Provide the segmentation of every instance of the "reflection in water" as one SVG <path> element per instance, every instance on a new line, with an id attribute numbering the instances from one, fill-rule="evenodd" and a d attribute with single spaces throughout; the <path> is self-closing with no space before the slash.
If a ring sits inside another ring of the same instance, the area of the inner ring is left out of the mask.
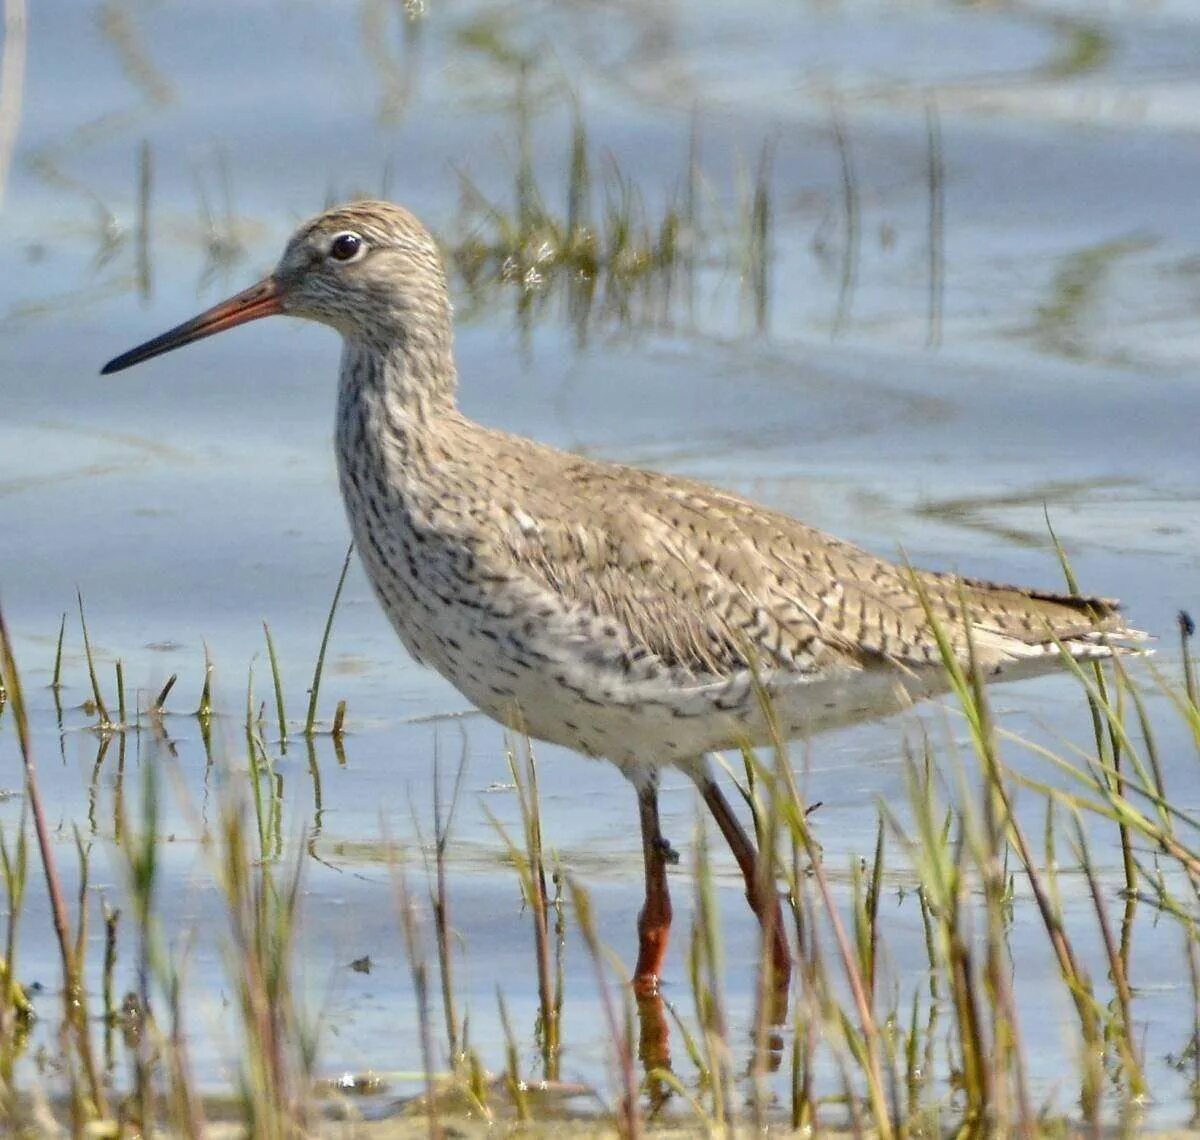
<path id="1" fill-rule="evenodd" d="M 841 257 L 836 310 L 832 325 L 832 335 L 836 338 L 849 320 L 858 271 L 861 226 L 860 221 L 860 194 L 852 154 L 840 108 L 836 104 L 832 110 L 832 128 L 839 160 L 844 237 Z"/>
<path id="2" fill-rule="evenodd" d="M 667 199 L 625 170 L 611 152 L 597 153 L 579 106 L 575 100 L 561 185 L 548 184 L 535 174 L 530 139 L 532 108 L 524 69 L 518 72 L 513 131 L 518 158 L 511 202 L 488 193 L 465 168 L 458 171 L 460 198 L 456 219 L 438 234 L 464 295 L 464 321 L 495 312 L 497 301 L 510 297 L 514 321 L 527 345 L 536 323 L 563 319 L 573 331 L 577 348 L 586 348 L 596 330 L 646 331 L 685 328 L 698 335 L 698 315 L 733 283 L 746 332 L 769 333 L 776 261 L 774 228 L 779 211 L 773 168 L 774 140 L 763 142 L 751 178 L 736 178 L 733 193 L 717 196 L 700 161 L 700 120 L 694 116 L 685 167 L 674 180 L 678 190 Z M 7 315 L 10 322 L 47 317 L 133 289 L 146 304 L 152 296 L 158 250 L 153 243 L 153 151 L 145 141 L 138 148 L 132 233 L 87 186 L 63 174 L 45 155 L 33 160 L 45 179 L 88 196 L 97 219 L 95 265 L 117 271 L 79 291 L 16 306 Z M 222 147 L 208 166 L 195 169 L 194 182 L 198 217 L 193 239 L 201 257 L 197 291 L 230 282 L 247 257 L 252 233 L 260 227 L 236 210 L 229 157 Z M 862 195 L 847 126 L 840 109 L 834 108 L 831 130 L 840 164 L 841 220 L 834 253 L 820 225 L 811 249 L 818 263 L 832 258 L 837 264 L 831 332 L 835 338 L 851 325 L 861 263 Z M 944 169 L 936 117 L 930 109 L 928 139 L 928 345 L 940 343 L 944 284 Z M 390 194 L 391 160 L 383 171 L 384 195 Z M 119 273 L 129 249 L 132 262 L 130 275 Z"/>
<path id="3" fill-rule="evenodd" d="M 364 0 L 361 7 L 362 51 L 378 75 L 380 90 L 377 114 L 380 125 L 391 126 L 402 120 L 420 82 L 423 30 L 425 25 L 423 0 L 406 0 L 401 6 L 384 0 Z M 400 45 L 397 54 L 392 54 L 392 40 L 399 37 Z"/>
<path id="4" fill-rule="evenodd" d="M 945 229 L 945 170 L 940 119 L 935 100 L 931 97 L 926 105 L 926 126 L 928 161 L 929 211 L 928 231 L 929 287 L 928 327 L 925 347 L 940 348 L 942 337 L 942 316 L 944 305 L 945 273 L 944 235 Z"/>
<path id="5" fill-rule="evenodd" d="M 953 523 L 957 526 L 996 536 L 1009 544 L 1036 549 L 1045 549 L 1053 545 L 1051 535 L 1044 525 L 1039 531 L 1010 525 L 993 515 L 998 511 L 1025 506 L 1042 507 L 1043 522 L 1050 507 L 1067 509 L 1078 506 L 1088 498 L 1106 490 L 1134 490 L 1139 482 L 1129 478 L 1100 476 L 1084 481 L 1054 481 L 1019 490 L 996 494 L 951 497 L 924 501 L 913 507 L 915 514 Z"/>
<path id="6" fill-rule="evenodd" d="M 145 97 L 148 102 L 159 107 L 169 104 L 175 96 L 170 82 L 152 60 L 127 5 L 113 0 L 106 0 L 99 7 L 96 17 L 97 26 L 112 47 L 121 70 L 129 80 Z"/>
<path id="7" fill-rule="evenodd" d="M 729 218 L 702 207 L 698 136 L 694 127 L 687 166 L 679 180 L 684 192 L 667 200 L 655 214 L 649 210 L 650 197 L 610 155 L 599 162 L 593 153 L 585 122 L 576 104 L 563 186 L 544 186 L 534 173 L 529 135 L 529 104 L 523 71 L 516 102 L 517 167 L 513 200 L 508 206 L 486 196 L 466 172 L 460 172 L 461 206 L 454 234 L 442 238 L 467 293 L 467 315 L 493 307 L 498 292 L 513 291 L 514 321 L 527 339 L 534 321 L 554 312 L 564 314 L 580 347 L 587 344 L 595 318 L 622 329 L 667 328 L 694 319 L 698 270 L 702 265 L 735 268 L 744 307 L 756 332 L 766 332 L 770 303 L 772 243 L 771 149 L 764 144 L 752 186 L 739 193 Z"/>
<path id="8" fill-rule="evenodd" d="M 462 46 L 494 67 L 493 86 L 509 82 L 517 166 L 513 202 L 506 203 L 460 168 L 461 205 L 456 221 L 439 235 L 466 294 L 466 315 L 494 311 L 498 297 L 511 296 L 516 325 L 527 341 L 534 323 L 551 315 L 565 317 L 580 348 L 588 344 L 596 318 L 607 328 L 638 330 L 684 327 L 697 332 L 698 282 L 717 292 L 734 280 L 746 331 L 768 332 L 776 260 L 774 227 L 780 211 L 773 173 L 773 135 L 763 141 L 752 178 L 733 176 L 734 191 L 719 193 L 699 165 L 699 114 L 694 113 L 688 157 L 675 194 L 663 200 L 660 188 L 673 180 L 659 173 L 656 186 L 630 174 L 607 149 L 597 154 L 576 96 L 547 66 L 546 53 L 524 46 L 506 22 L 478 15 L 458 32 Z M 393 6 L 365 0 L 362 9 L 364 51 L 381 78 L 381 119 L 387 123 L 400 116 L 412 95 L 427 19 L 420 5 Z M 222 145 L 215 154 L 215 173 L 197 169 L 194 180 L 199 220 L 195 241 L 203 258 L 197 286 L 202 291 L 229 277 L 248 254 L 249 226 L 235 210 L 228 152 Z M 127 130 L 133 123 L 102 118 L 40 149 L 29 161 L 45 183 L 86 197 L 96 217 L 97 267 L 118 264 L 131 236 L 88 181 L 66 173 L 65 164 L 83 151 Z M 14 309 L 9 319 L 48 315 L 134 287 L 144 303 L 152 296 L 152 155 L 147 141 L 138 149 L 133 230 L 132 275 L 89 284 L 85 291 Z M 831 131 L 841 167 L 841 219 L 832 332 L 835 337 L 849 326 L 861 262 L 862 193 L 840 104 L 834 103 Z M 535 109 L 566 104 L 573 108 L 570 147 L 560 167 L 565 184 L 547 186 L 534 177 L 530 131 Z M 942 273 L 941 140 L 931 117 L 929 134 L 929 345 L 940 340 Z M 121 46 L 118 60 L 152 107 L 170 97 L 141 53 L 132 49 L 135 27 L 116 4 L 104 9 L 109 36 Z M 396 28 L 402 40 L 400 60 L 390 56 L 387 44 Z M 818 227 L 813 253 L 820 262 L 826 245 Z M 389 193 L 392 164 L 386 161 L 382 178 Z M 650 42 L 661 38 L 662 29 L 643 31 Z"/>
<path id="9" fill-rule="evenodd" d="M 101 780 L 115 742 L 116 756 L 109 787 L 112 799 L 111 838 L 119 847 L 125 836 L 125 784 L 127 749 L 131 738 L 136 741 L 140 762 L 179 770 L 179 745 L 167 730 L 167 717 L 179 716 L 195 724 L 203 756 L 200 808 L 198 815 L 186 780 L 175 780 L 177 795 L 170 810 L 179 812 L 203 841 L 209 834 L 209 802 L 215 783 L 227 782 L 229 763 L 216 728 L 225 718 L 216 710 L 213 683 L 216 668 L 205 646 L 203 677 L 197 708 L 185 714 L 168 712 L 167 701 L 178 681 L 178 674 L 171 674 L 148 705 L 142 708 L 140 691 L 131 708 L 127 703 L 121 661 L 116 661 L 117 714 L 114 718 L 105 699 L 80 599 L 80 627 L 91 694 L 79 709 L 90 720 L 82 727 L 66 724 L 61 696 L 65 614 L 60 626 L 53 683 L 49 686 L 54 703 L 60 754 L 66 767 L 68 737 L 81 733 L 96 737 L 96 751 L 86 786 L 86 813 L 91 836 L 103 835 Z M 285 851 L 284 819 L 286 798 L 285 774 L 277 768 L 265 739 L 265 704 L 254 707 L 253 668 L 249 673 L 243 731 L 249 793 L 254 812 L 260 858 L 265 861 L 281 861 Z M 316 845 L 321 836 L 324 810 L 316 740 L 321 734 L 309 725 L 303 733 L 312 803 L 310 825 L 304 829 L 304 846 L 313 859 L 332 869 L 340 870 L 317 853 Z M 340 729 L 328 734 L 339 768 L 347 767 L 344 734 Z M 6 695 L 0 683 L 0 710 L 3 714 Z M 282 714 L 283 696 L 281 685 L 275 694 Z M 280 741 L 279 759 L 286 759 L 285 741 Z M 149 740 L 148 755 L 141 756 L 142 743 Z M 320 660 L 313 689 L 319 688 Z M 268 630 L 266 634 L 272 655 L 275 649 Z M 344 715 L 344 700 L 338 710 Z"/>
<path id="10" fill-rule="evenodd" d="M 324 862 L 316 852 L 316 844 L 321 835 L 323 811 L 322 787 L 320 769 L 317 759 L 314 737 L 306 733 L 305 743 L 309 775 L 312 787 L 313 807 L 313 820 L 307 843 L 308 853 L 315 859 Z"/>
<path id="11" fill-rule="evenodd" d="M 672 1074 L 670 1040 L 670 1032 L 666 1015 L 666 1003 L 658 992 L 635 996 L 639 1030 L 637 1055 L 645 1076 L 645 1087 L 652 1116 L 657 1114 L 671 1098 L 673 1089 L 666 1075 Z"/>
<path id="12" fill-rule="evenodd" d="M 1095 326 L 1103 317 L 1101 307 L 1109 280 L 1121 261 L 1153 248 L 1156 241 L 1145 237 L 1124 237 L 1077 250 L 1065 256 L 1057 267 L 1049 284 L 1046 299 L 1035 309 L 1032 336 L 1045 351 L 1076 359 L 1096 356 Z"/>
<path id="13" fill-rule="evenodd" d="M 1060 80 L 1097 73 L 1102 70 L 1111 57 L 1114 46 L 1111 33 L 1088 20 L 1068 17 L 1052 20 L 1052 26 L 1060 38 L 1055 55 L 1040 67 L 1042 77 Z"/>
<path id="14" fill-rule="evenodd" d="M 3 206 L 12 157 L 20 126 L 24 93 L 24 82 L 27 47 L 27 19 L 24 0 L 12 0 L 4 5 L 4 40 L 0 63 L 0 207 Z"/>
<path id="15" fill-rule="evenodd" d="M 85 179 L 69 173 L 66 167 L 86 151 L 125 136 L 145 119 L 151 110 L 161 110 L 173 100 L 171 85 L 154 65 L 141 40 L 139 32 L 126 6 L 113 0 L 107 0 L 99 8 L 95 21 L 106 42 L 112 47 L 118 66 L 144 99 L 134 110 L 104 111 L 26 156 L 27 164 L 48 189 L 80 197 L 88 203 L 93 220 L 96 245 L 93 268 L 100 269 L 110 264 L 122 250 L 128 238 L 111 208 Z M 22 20 L 13 21 L 7 6 L 2 92 L 19 79 L 22 69 L 8 58 L 24 41 Z M 149 189 L 148 161 L 143 143 L 140 189 L 148 199 Z M 0 149 L 0 196 L 4 185 L 3 153 Z M 10 113 L 9 98 L 0 99 L 0 109 Z M 0 132 L 6 118 L 0 115 Z"/>
<path id="16" fill-rule="evenodd" d="M 198 291 L 203 292 L 218 282 L 227 288 L 233 270 L 245 259 L 247 250 L 241 236 L 239 220 L 234 207 L 232 180 L 226 150 L 218 149 L 216 156 L 216 174 L 221 207 L 213 208 L 207 179 L 201 170 L 196 171 L 196 186 L 202 247 L 204 254 L 204 263 L 198 283 Z"/>
<path id="17" fill-rule="evenodd" d="M 693 878 L 698 898 L 691 939 L 689 984 L 696 1002 L 695 1029 L 656 993 L 637 995 L 635 1041 L 630 1041 L 630 1061 L 640 1065 L 644 1078 L 639 1087 L 650 1112 L 667 1113 L 681 1089 L 686 1100 L 713 1098 L 712 1114 L 719 1119 L 737 1114 L 740 1089 L 750 1087 L 756 1111 L 771 1119 L 772 1074 L 785 1073 L 787 989 L 771 991 L 743 1046 L 729 1044 L 743 1036 L 738 1015 L 724 993 L 730 972 L 723 967 L 717 940 L 717 894 L 703 834 L 694 846 Z M 133 701 L 107 730 L 99 726 L 109 704 L 94 691 L 88 714 L 99 740 L 89 786 L 88 813 L 92 836 L 103 834 L 100 772 L 112 772 L 112 836 L 123 860 L 145 850 L 147 836 L 165 859 L 169 840 L 177 837 L 174 814 L 190 815 L 187 768 L 196 766 L 181 762 L 176 742 L 166 734 L 163 699 L 155 699 L 145 711 Z M 827 889 L 819 864 L 803 865 L 798 847 L 793 847 L 789 900 L 797 920 L 800 947 L 796 960 L 800 976 L 790 1066 L 797 1126 L 822 1098 L 817 1036 L 824 1033 L 831 995 L 821 948 L 811 936 L 833 914 L 802 884 L 812 876 L 823 894 Z M 288 790 L 277 758 L 264 740 L 265 705 L 255 701 L 252 683 L 248 684 L 243 725 L 248 763 L 244 776 L 248 797 L 243 804 L 248 848 L 255 862 L 265 867 L 286 862 L 289 845 L 283 837 Z M 947 976 L 939 971 L 939 925 L 949 921 L 943 901 L 937 914 L 920 899 L 929 953 L 929 1002 L 915 990 L 908 1038 L 897 1037 L 891 1071 L 907 1090 L 912 1105 L 927 1103 L 944 1081 L 944 1058 L 937 1045 L 938 1009 L 946 1006 L 951 996 L 941 990 Z M 453 956 L 460 953 L 448 909 L 450 875 L 445 860 L 460 843 L 450 835 L 465 778 L 465 761 L 460 760 L 448 802 L 443 796 L 440 766 L 435 757 L 433 773 L 432 845 L 426 843 L 417 823 L 418 850 L 433 853 L 432 868 L 426 863 L 440 972 L 443 979 L 448 1038 L 455 1050 L 466 1034 L 465 1021 L 455 1005 Z M 551 899 L 542 880 L 541 891 L 526 896 L 542 915 L 554 952 L 548 1003 L 536 1010 L 534 1038 L 542 1055 L 543 1075 L 553 1089 L 559 1080 L 557 1033 L 569 980 L 568 947 L 579 926 L 586 926 L 586 898 L 574 883 L 576 927 L 570 926 L 563 902 L 564 876 L 555 872 Z M 206 750 L 204 808 L 194 834 L 204 848 L 220 839 L 207 825 L 208 776 L 212 773 L 216 788 L 216 815 L 227 824 L 231 781 L 244 778 L 211 749 L 221 738 L 219 726 L 229 718 L 214 707 L 211 662 L 206 660 L 200 707 L 187 714 Z M 878 912 L 883 869 L 882 838 L 878 839 L 874 867 L 862 870 L 861 877 L 872 885 L 864 902 L 852 886 L 850 904 L 858 922 L 860 913 L 869 916 L 870 933 L 857 928 L 858 952 L 870 958 L 863 972 L 867 1005 L 887 1010 L 890 999 L 878 966 L 875 923 Z M 140 811 L 131 828 L 125 809 L 125 751 L 129 740 L 148 736 L 151 744 L 143 763 Z M 114 1015 L 111 1003 L 115 984 L 111 976 L 105 979 L 105 1007 L 114 1025 L 127 1023 L 155 1038 L 162 1028 L 153 1029 L 153 992 L 138 982 L 136 1008 L 128 1005 L 123 1018 Z M 315 808 L 313 831 L 305 834 L 300 845 L 322 866 L 341 869 L 323 862 L 311 848 L 321 821 L 320 775 L 314 737 L 306 734 Z M 1128 975 L 1136 899 L 1128 893 L 1119 939 L 1110 938 L 1112 960 Z M 1016 955 L 1018 934 L 1010 886 L 1005 887 L 1007 901 L 1000 915 L 1004 955 Z M 538 831 L 532 761 L 527 754 L 528 768 L 513 776 L 527 785 L 519 797 L 532 815 L 533 832 Z M 159 770 L 169 772 L 175 795 L 150 802 Z M 541 881 L 541 849 L 530 848 L 529 884 Z M 763 834 L 770 831 L 771 811 L 759 804 L 753 813 Z M 106 1022 L 104 1042 L 106 1060 L 120 1051 Z M 1093 881 L 1091 891 L 1104 923 L 1101 886 Z M 136 1058 L 144 1039 L 133 1033 L 126 1046 Z M 149 1073 L 162 1059 L 151 1050 L 142 1059 Z M 852 1114 L 862 1110 L 851 1087 L 846 1100 Z M 388 844 L 385 863 L 396 867 L 396 847 Z M 111 937 L 115 940 L 116 912 L 105 911 L 106 925 L 112 918 Z M 948 850 L 957 843 L 948 829 L 942 836 Z M 984 965 L 968 963 L 964 968 L 974 976 Z M 1114 1068 L 1114 1081 L 1126 1080 L 1123 1069 Z M 455 882 L 454 891 L 465 889 L 461 875 Z M 856 866 L 850 881 L 859 884 L 860 872 Z M 553 1022 L 545 1019 L 546 1008 L 554 1010 Z M 414 816 L 421 816 L 420 806 L 413 803 Z M 918 991 L 926 988 L 923 976 L 918 981 Z M 87 845 L 79 850 L 86 864 Z M 170 682 L 159 691 L 171 692 Z"/>
<path id="18" fill-rule="evenodd" d="M 139 149 L 137 207 L 135 240 L 138 292 L 144 306 L 148 305 L 153 295 L 153 282 L 151 268 L 151 197 L 153 180 L 152 173 L 152 151 L 149 143 L 144 139 Z"/>

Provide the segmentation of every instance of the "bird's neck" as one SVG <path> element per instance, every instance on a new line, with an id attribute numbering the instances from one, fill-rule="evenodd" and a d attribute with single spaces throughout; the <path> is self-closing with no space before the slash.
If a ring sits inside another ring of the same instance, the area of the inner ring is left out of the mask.
<path id="1" fill-rule="evenodd" d="M 341 397 L 356 400 L 365 397 L 387 409 L 391 416 L 417 423 L 456 413 L 457 376 L 450 333 L 399 338 L 387 344 L 379 344 L 369 340 L 350 337 L 344 338 L 340 374 Z"/>
<path id="2" fill-rule="evenodd" d="M 440 358 L 427 349 L 414 353 L 409 346 L 394 346 L 383 352 L 371 345 L 346 338 L 343 349 L 335 436 L 343 493 L 349 503 L 358 499 L 365 487 L 383 482 L 393 494 L 409 500 L 436 482 L 445 437 L 466 424 L 455 403 L 455 370 L 449 347 Z"/>

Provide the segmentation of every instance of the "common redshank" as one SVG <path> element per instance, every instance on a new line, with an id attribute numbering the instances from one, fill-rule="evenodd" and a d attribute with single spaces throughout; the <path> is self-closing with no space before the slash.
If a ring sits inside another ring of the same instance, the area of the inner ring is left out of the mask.
<path id="1" fill-rule="evenodd" d="M 773 731 L 790 738 L 890 712 L 946 687 L 931 613 L 962 663 L 973 645 L 978 669 L 989 680 L 1018 678 L 1059 666 L 1065 653 L 1080 660 L 1109 657 L 1114 640 L 1136 639 L 1112 601 L 1004 585 L 896 565 L 724 490 L 669 475 L 589 459 L 477 424 L 458 411 L 451 303 L 438 246 L 416 217 L 392 203 L 361 201 L 329 210 L 298 227 L 272 274 L 243 292 L 106 364 L 108 374 L 250 320 L 281 313 L 328 324 L 343 336 L 335 432 L 340 485 L 358 553 L 383 608 L 410 654 L 442 674 L 478 708 L 512 729 L 615 763 L 637 791 L 646 875 L 634 984 L 641 995 L 656 994 L 672 917 L 666 871 L 672 853 L 659 828 L 658 787 L 661 768 L 674 766 L 694 781 L 739 864 L 750 902 L 766 937 L 777 983 L 787 986 L 791 960 L 776 891 L 763 889 L 756 850 L 715 780 L 709 755 L 728 748 L 769 744 Z"/>

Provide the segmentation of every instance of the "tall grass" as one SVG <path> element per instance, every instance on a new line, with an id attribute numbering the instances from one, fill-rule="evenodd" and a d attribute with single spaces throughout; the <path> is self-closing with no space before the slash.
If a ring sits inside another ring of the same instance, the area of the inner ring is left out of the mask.
<path id="1" fill-rule="evenodd" d="M 721 866 L 699 826 L 687 881 L 693 898 L 680 983 L 688 1001 L 633 1003 L 620 955 L 632 933 L 605 926 L 580 875 L 545 846 L 533 751 L 519 740 L 508 754 L 520 831 L 493 822 L 526 907 L 537 1022 L 527 1033 L 509 1014 L 523 983 L 506 977 L 496 998 L 501 1036 L 483 1041 L 459 983 L 464 959 L 485 960 L 455 932 L 454 821 L 463 809 L 464 767 L 460 764 L 447 802 L 436 765 L 424 896 L 414 892 L 397 848 L 391 847 L 398 944 L 410 963 L 424 1093 L 411 1109 L 428 1116 L 430 1135 L 446 1134 L 463 1114 L 492 1121 L 562 1122 L 563 1060 L 580 1040 L 605 1042 L 607 1085 L 591 1102 L 619 1135 L 637 1136 L 665 1118 L 708 1130 L 841 1127 L 875 1136 L 1052 1135 L 1076 1123 L 1089 1132 L 1135 1125 L 1164 1068 L 1184 1074 L 1200 1106 L 1200 1038 L 1194 1033 L 1166 1049 L 1146 1039 L 1133 929 L 1175 953 L 1188 1007 L 1200 1015 L 1200 820 L 1166 788 L 1160 737 L 1176 716 L 1200 760 L 1200 727 L 1190 622 L 1182 617 L 1180 680 L 1156 666 L 1117 659 L 1101 673 L 1065 662 L 1093 740 L 1056 749 L 1021 737 L 998 722 L 972 659 L 956 660 L 943 633 L 949 734 L 936 748 L 929 730 L 910 736 L 904 766 L 907 796 L 879 806 L 877 825 L 847 866 L 832 866 L 821 844 L 822 813 L 807 802 L 784 744 L 742 757 L 744 799 L 760 846 L 773 853 L 766 886 L 786 893 L 796 982 L 786 1023 L 770 1000 L 770 963 L 765 952 L 754 985 L 730 986 L 719 913 Z M 89 639 L 83 666 L 101 760 L 111 741 L 146 737 L 139 794 L 115 805 L 112 842 L 125 878 L 118 906 L 103 900 L 99 938 L 89 938 L 91 845 L 52 831 L 40 793 L 27 708 L 7 629 L 0 618 L 0 679 L 26 782 L 21 818 L 0 832 L 0 861 L 8 912 L 0 967 L 0 1114 L 17 1127 L 48 1111 L 73 1128 L 202 1136 L 218 1107 L 201 1093 L 193 1069 L 186 943 L 165 928 L 161 915 L 164 778 L 178 767 L 165 732 L 170 683 L 142 708 L 126 693 L 124 714 L 111 718 Z M 247 685 L 243 765 L 223 739 L 211 663 L 206 661 L 201 708 L 221 781 L 202 856 L 221 904 L 230 1014 L 240 1042 L 235 1112 L 251 1136 L 293 1137 L 318 1127 L 322 1025 L 307 1006 L 298 951 L 309 841 L 285 820 L 264 710 Z M 1057 1029 L 1068 1043 L 1054 1095 L 1030 1062 L 1028 1010 L 1018 999 L 1028 960 L 1040 953 L 1049 961 L 1071 1018 Z M 52 998 L 30 996 L 20 982 L 29 962 L 18 953 L 33 890 L 47 898 L 62 984 Z M 64 1062 L 52 1075 L 23 1063 L 35 1006 L 45 1022 L 50 1002 L 57 1011 Z M 893 893 L 918 932 L 926 966 L 917 976 L 896 973 Z M 563 1020 L 565 991 L 593 987 L 599 1021 Z M 78 897 L 68 898 L 59 868 L 65 850 L 77 865 Z M 270 654 L 282 748 L 282 669 Z M 1121 886 L 1114 890 L 1100 846 L 1117 853 Z M 577 972 L 562 965 L 564 945 L 592 967 Z M 758 995 L 752 1011 L 730 998 L 734 992 Z M 1135 921 L 1138 907 L 1155 916 L 1154 931 Z M 61 638 L 54 683 L 64 684 Z"/>

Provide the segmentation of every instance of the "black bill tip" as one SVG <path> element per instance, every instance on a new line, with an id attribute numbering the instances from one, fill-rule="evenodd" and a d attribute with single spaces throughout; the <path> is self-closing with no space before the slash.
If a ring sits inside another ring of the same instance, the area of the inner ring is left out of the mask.
<path id="1" fill-rule="evenodd" d="M 196 317 L 110 360 L 101 368 L 100 375 L 107 375 L 120 371 L 154 357 L 244 323 L 282 312 L 280 286 L 272 275 L 207 310 Z"/>

